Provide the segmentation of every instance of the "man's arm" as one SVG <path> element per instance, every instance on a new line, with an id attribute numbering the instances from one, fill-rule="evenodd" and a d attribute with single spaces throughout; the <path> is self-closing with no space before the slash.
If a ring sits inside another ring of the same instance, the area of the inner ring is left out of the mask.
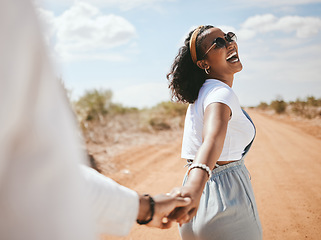
<path id="1" fill-rule="evenodd" d="M 0 229 L 0 239 L 65 240 L 75 239 L 80 240 L 91 240 L 95 238 L 92 222 L 80 176 L 77 166 L 84 158 L 80 152 L 75 120 L 68 106 L 67 99 L 51 67 L 42 38 L 42 34 L 37 20 L 33 3 L 27 0 L 0 0 L 0 96 Z"/>
<path id="2" fill-rule="evenodd" d="M 123 236 L 129 233 L 131 228 L 136 221 L 138 215 L 139 203 L 139 196 L 136 192 L 121 185 L 99 173 L 95 170 L 83 165 L 81 165 L 82 174 L 85 179 L 86 185 L 85 185 L 90 202 L 94 215 L 98 229 L 97 229 L 99 233 L 103 233 L 111 235 L 118 235 Z"/>
<path id="3" fill-rule="evenodd" d="M 127 235 L 130 231 L 131 228 L 137 220 L 144 221 L 152 218 L 152 220 L 146 225 L 150 227 L 166 228 L 170 227 L 171 222 L 165 222 L 167 216 L 177 207 L 187 206 L 190 202 L 189 198 L 185 199 L 180 197 L 175 197 L 163 194 L 153 197 L 155 204 L 153 214 L 152 213 L 152 208 L 149 197 L 144 195 L 140 195 L 134 191 L 119 184 L 99 173 L 95 170 L 82 165 L 81 170 L 85 178 L 88 197 L 90 197 L 90 203 L 93 209 L 99 233 L 103 233 L 111 235 Z"/>

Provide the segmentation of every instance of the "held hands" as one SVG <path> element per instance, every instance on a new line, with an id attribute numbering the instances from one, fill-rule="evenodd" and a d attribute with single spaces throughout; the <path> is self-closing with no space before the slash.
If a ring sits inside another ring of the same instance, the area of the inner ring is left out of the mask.
<path id="1" fill-rule="evenodd" d="M 174 220 L 175 220 L 181 225 L 188 222 L 196 215 L 200 200 L 202 192 L 202 187 L 201 189 L 191 185 L 191 186 L 186 185 L 180 188 L 174 188 L 171 193 L 171 195 L 175 197 L 179 196 L 184 197 L 184 198 L 189 197 L 191 200 L 190 204 L 184 207 L 180 207 L 175 209 L 168 217 L 169 219 Z"/>
<path id="2" fill-rule="evenodd" d="M 198 168 L 190 168 L 194 171 L 190 171 L 188 177 L 186 184 L 180 188 L 176 188 L 172 190 L 171 195 L 175 197 L 179 196 L 184 197 L 188 197 L 191 199 L 191 203 L 185 207 L 177 208 L 167 217 L 172 220 L 175 220 L 181 225 L 188 222 L 196 215 L 199 204 L 202 194 L 205 185 L 208 180 L 208 175 L 212 175 L 207 173 L 207 169 L 196 167 Z"/>
<path id="3" fill-rule="evenodd" d="M 140 196 L 140 205 L 138 217 L 138 222 L 143 222 L 149 219 L 153 219 L 146 225 L 150 227 L 155 227 L 163 229 L 171 228 L 172 221 L 175 219 L 171 218 L 169 219 L 168 217 L 175 209 L 185 207 L 191 203 L 191 199 L 187 197 L 185 198 L 179 196 L 175 196 L 171 194 L 162 194 L 152 197 L 154 203 L 151 204 L 150 197 L 149 195 L 145 196 Z"/>
<path id="4" fill-rule="evenodd" d="M 153 197 L 153 206 L 151 206 L 149 196 L 140 196 L 140 206 L 138 218 L 138 223 L 149 219 L 153 219 L 146 225 L 150 227 L 155 227 L 159 228 L 164 229 L 170 228 L 173 221 L 177 222 L 181 225 L 190 221 L 196 214 L 202 192 L 202 188 L 199 188 L 192 185 L 186 185 L 180 188 L 174 188 L 170 193 L 157 195 Z M 151 207 L 154 207 L 153 211 L 151 211 Z"/>

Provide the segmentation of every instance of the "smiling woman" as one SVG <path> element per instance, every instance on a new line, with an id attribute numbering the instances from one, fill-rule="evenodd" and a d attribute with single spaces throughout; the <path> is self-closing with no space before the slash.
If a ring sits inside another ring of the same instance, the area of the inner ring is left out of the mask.
<path id="1" fill-rule="evenodd" d="M 253 192 L 247 169 L 244 164 L 244 158 L 251 146 L 255 136 L 255 127 L 247 113 L 241 108 L 237 97 L 232 89 L 234 74 L 242 70 L 242 65 L 239 57 L 235 34 L 231 32 L 225 34 L 221 29 L 210 26 L 200 26 L 189 34 L 175 59 L 170 72 L 167 76 L 173 97 L 178 101 L 190 103 L 186 114 L 181 157 L 187 159 L 189 167 L 185 177 L 183 187 L 173 192 L 174 195 L 189 196 L 192 200 L 192 204 L 175 212 L 172 217 L 177 218 L 181 225 L 180 230 L 182 240 L 221 240 L 225 239 L 258 240 L 262 238 L 262 232 Z"/>

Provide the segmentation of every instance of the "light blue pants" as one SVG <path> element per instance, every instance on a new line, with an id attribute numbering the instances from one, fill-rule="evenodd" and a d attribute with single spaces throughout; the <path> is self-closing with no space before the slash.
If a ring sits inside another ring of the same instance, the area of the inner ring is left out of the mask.
<path id="1" fill-rule="evenodd" d="M 183 240 L 258 240 L 262 239 L 262 231 L 254 196 L 250 180 L 249 173 L 242 160 L 228 164 L 218 167 L 213 170 L 211 179 L 207 182 L 201 197 L 199 207 L 196 216 L 188 223 L 182 225 L 179 229 L 181 236 Z M 185 176 L 184 183 L 186 182 L 188 176 Z"/>

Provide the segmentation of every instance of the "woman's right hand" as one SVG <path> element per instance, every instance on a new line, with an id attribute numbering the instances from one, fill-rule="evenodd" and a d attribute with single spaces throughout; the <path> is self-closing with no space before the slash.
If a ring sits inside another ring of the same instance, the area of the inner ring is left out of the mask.
<path id="1" fill-rule="evenodd" d="M 174 219 L 181 225 L 188 222 L 196 215 L 198 207 L 202 193 L 203 187 L 192 185 L 188 185 L 188 184 L 184 186 L 179 188 L 175 188 L 171 191 L 171 195 L 174 196 L 188 197 L 191 199 L 191 203 L 188 206 L 184 207 L 177 208 L 175 211 L 170 214 L 169 218 L 174 220 Z"/>

